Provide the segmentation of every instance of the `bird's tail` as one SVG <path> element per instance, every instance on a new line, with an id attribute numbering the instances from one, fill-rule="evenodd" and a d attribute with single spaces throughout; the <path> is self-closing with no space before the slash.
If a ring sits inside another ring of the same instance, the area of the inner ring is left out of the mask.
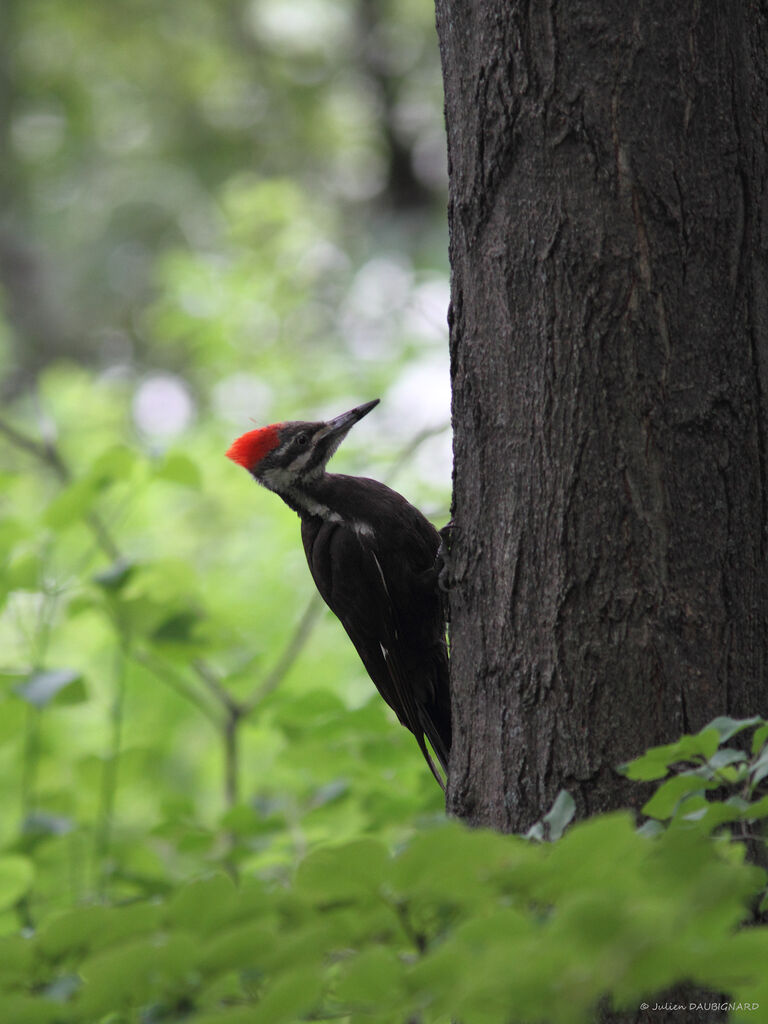
<path id="1" fill-rule="evenodd" d="M 419 709 L 419 715 L 423 736 L 417 738 L 421 750 L 433 774 L 445 792 L 448 773 L 448 767 L 452 738 L 450 704 L 445 701 L 440 701 Z M 424 736 L 427 739 L 445 775 L 445 781 L 440 777 L 424 741 Z"/>
<path id="2" fill-rule="evenodd" d="M 415 737 L 420 749 L 434 777 L 445 793 L 447 782 L 447 765 L 439 758 L 440 765 L 445 775 L 444 779 L 435 764 L 429 749 L 426 743 L 423 735 Z"/>

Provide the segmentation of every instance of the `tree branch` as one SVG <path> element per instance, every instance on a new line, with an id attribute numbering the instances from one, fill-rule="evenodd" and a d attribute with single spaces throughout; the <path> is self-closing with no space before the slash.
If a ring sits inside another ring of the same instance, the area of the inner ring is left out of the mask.
<path id="1" fill-rule="evenodd" d="M 392 481 L 413 457 L 421 446 L 428 440 L 443 433 L 449 426 L 448 422 L 439 425 L 430 427 L 425 427 L 410 440 L 403 448 L 397 457 L 392 467 L 385 478 L 388 482 Z"/>
<path id="2" fill-rule="evenodd" d="M 197 659 L 192 664 L 193 669 L 211 694 L 225 709 L 230 716 L 237 718 L 243 713 L 242 707 L 231 695 L 210 666 L 201 659 Z"/>
<path id="3" fill-rule="evenodd" d="M 222 722 L 218 715 L 195 689 L 187 684 L 185 680 L 167 665 L 160 663 L 148 653 L 140 650 L 133 649 L 128 652 L 133 660 L 147 668 L 162 682 L 169 686 L 183 698 L 196 706 L 218 730 L 222 728 Z"/>
<path id="4" fill-rule="evenodd" d="M 31 455 L 51 469 L 62 484 L 70 483 L 73 478 L 72 472 L 62 457 L 58 448 L 53 441 L 38 441 L 22 432 L 2 418 L 0 418 L 0 431 L 19 449 Z M 84 518 L 89 526 L 101 550 L 114 562 L 122 556 L 120 550 L 100 516 L 91 510 Z"/>
<path id="5" fill-rule="evenodd" d="M 319 595 L 315 594 L 310 599 L 305 609 L 275 666 L 252 695 L 242 706 L 243 715 L 250 714 L 263 699 L 277 688 L 299 655 L 306 643 L 322 610 L 323 605 Z"/>
<path id="6" fill-rule="evenodd" d="M 54 463 L 51 458 L 49 447 L 27 436 L 2 418 L 0 418 L 0 431 L 18 448 L 25 451 L 54 468 Z M 56 470 L 59 475 L 62 471 L 62 466 L 55 466 Z"/>

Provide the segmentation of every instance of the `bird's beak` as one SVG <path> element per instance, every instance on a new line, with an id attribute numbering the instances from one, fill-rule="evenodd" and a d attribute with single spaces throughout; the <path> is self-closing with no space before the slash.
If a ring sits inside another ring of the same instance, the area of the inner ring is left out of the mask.
<path id="1" fill-rule="evenodd" d="M 355 423 L 356 423 L 366 415 L 379 403 L 379 398 L 359 406 L 342 414 L 327 422 L 322 436 L 341 440 Z"/>

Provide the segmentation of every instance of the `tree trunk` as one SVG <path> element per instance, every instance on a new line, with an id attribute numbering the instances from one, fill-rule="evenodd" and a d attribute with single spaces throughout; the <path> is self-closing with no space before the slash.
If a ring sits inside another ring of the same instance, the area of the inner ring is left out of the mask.
<path id="1" fill-rule="evenodd" d="M 767 476 L 768 314 L 768 16 L 762 3 L 581 0 L 575 3 L 437 0 L 449 146 L 452 285 L 451 341 L 455 459 L 451 665 L 456 718 L 448 806 L 453 813 L 478 824 L 519 832 L 541 816 L 562 786 L 574 795 L 581 814 L 613 808 L 634 798 L 614 767 L 652 745 L 699 728 L 716 715 L 765 713 L 768 652 Z"/>

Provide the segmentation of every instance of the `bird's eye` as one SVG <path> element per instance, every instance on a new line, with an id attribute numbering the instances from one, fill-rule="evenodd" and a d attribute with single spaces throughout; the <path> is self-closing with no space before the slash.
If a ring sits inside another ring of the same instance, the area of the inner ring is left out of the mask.
<path id="1" fill-rule="evenodd" d="M 307 445 L 308 441 L 308 436 L 304 433 L 302 433 L 297 436 L 297 444 L 302 447 Z"/>

